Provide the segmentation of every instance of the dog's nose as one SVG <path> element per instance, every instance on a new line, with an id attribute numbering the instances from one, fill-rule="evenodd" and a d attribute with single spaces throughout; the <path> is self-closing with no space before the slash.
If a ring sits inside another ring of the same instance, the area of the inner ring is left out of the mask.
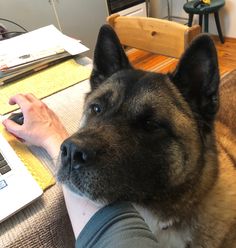
<path id="1" fill-rule="evenodd" d="M 90 149 L 83 148 L 71 140 L 69 139 L 65 141 L 64 141 L 61 146 L 61 161 L 64 166 L 71 166 L 71 167 L 76 169 L 79 168 L 80 165 L 87 165 L 94 157 L 96 153 Z"/>

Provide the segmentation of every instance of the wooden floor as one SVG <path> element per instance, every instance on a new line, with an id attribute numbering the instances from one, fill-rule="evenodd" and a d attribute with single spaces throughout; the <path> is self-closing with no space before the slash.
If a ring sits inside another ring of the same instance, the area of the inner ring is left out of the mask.
<path id="1" fill-rule="evenodd" d="M 130 49 L 127 53 L 130 60 L 133 65 L 137 68 L 141 69 L 154 71 L 159 72 L 163 72 L 163 73 L 171 71 L 174 69 L 178 61 L 177 59 L 171 58 L 167 58 L 163 56 L 152 54 L 151 53 L 139 50 L 134 50 Z M 218 38 L 219 37 L 213 37 L 217 50 L 218 54 L 220 71 L 221 75 L 233 70 L 236 69 L 236 39 L 228 38 L 225 39 L 225 43 L 221 44 Z"/>
<path id="2" fill-rule="evenodd" d="M 219 63 L 221 72 L 226 71 L 231 71 L 235 69 L 236 69 L 236 39 L 230 38 L 226 38 L 224 44 L 221 44 L 218 38 L 214 37 L 214 39 L 218 53 Z"/>

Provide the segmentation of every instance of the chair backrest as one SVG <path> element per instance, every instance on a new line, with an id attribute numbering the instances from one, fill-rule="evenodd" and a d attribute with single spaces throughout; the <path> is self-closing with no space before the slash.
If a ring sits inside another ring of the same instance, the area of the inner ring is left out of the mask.
<path id="1" fill-rule="evenodd" d="M 127 16 L 121 16 L 118 14 L 113 14 L 107 18 L 107 22 L 111 25 L 117 34 L 120 40 L 121 44 L 127 46 L 136 48 L 171 57 L 179 58 L 187 47 L 193 38 L 200 33 L 201 29 L 198 25 L 191 27 L 178 23 L 171 21 L 160 19 L 147 17 Z"/>

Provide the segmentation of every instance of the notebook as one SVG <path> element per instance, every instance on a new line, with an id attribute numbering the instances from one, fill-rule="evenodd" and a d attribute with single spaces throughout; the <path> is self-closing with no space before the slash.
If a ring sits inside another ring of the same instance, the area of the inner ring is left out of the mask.
<path id="1" fill-rule="evenodd" d="M 38 198 L 44 193 L 41 188 L 27 169 L 15 152 L 6 139 L 0 133 L 0 197 L 1 201 L 0 208 L 0 222 L 1 222 L 12 215 Z"/>

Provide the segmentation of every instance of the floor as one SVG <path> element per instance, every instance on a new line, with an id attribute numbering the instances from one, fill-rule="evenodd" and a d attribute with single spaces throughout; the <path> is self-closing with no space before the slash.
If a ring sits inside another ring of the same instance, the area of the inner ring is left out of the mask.
<path id="1" fill-rule="evenodd" d="M 130 60 L 133 65 L 137 68 L 147 70 L 166 73 L 164 72 L 172 71 L 175 67 L 178 61 L 177 59 L 171 58 L 167 58 L 163 56 L 152 54 L 151 53 L 139 50 L 134 50 L 130 49 L 127 53 Z M 236 68 L 236 39 L 230 38 L 226 38 L 224 44 L 221 44 L 217 36 L 214 36 L 213 39 L 215 43 L 217 49 L 219 62 L 220 71 L 221 75 L 222 75 Z"/>
<path id="2" fill-rule="evenodd" d="M 213 37 L 215 42 L 218 53 L 219 63 L 221 71 L 226 70 L 226 71 L 230 71 L 234 69 L 236 69 L 236 39 L 234 38 L 226 38 L 224 44 L 221 44 L 218 38 L 219 37 Z"/>

